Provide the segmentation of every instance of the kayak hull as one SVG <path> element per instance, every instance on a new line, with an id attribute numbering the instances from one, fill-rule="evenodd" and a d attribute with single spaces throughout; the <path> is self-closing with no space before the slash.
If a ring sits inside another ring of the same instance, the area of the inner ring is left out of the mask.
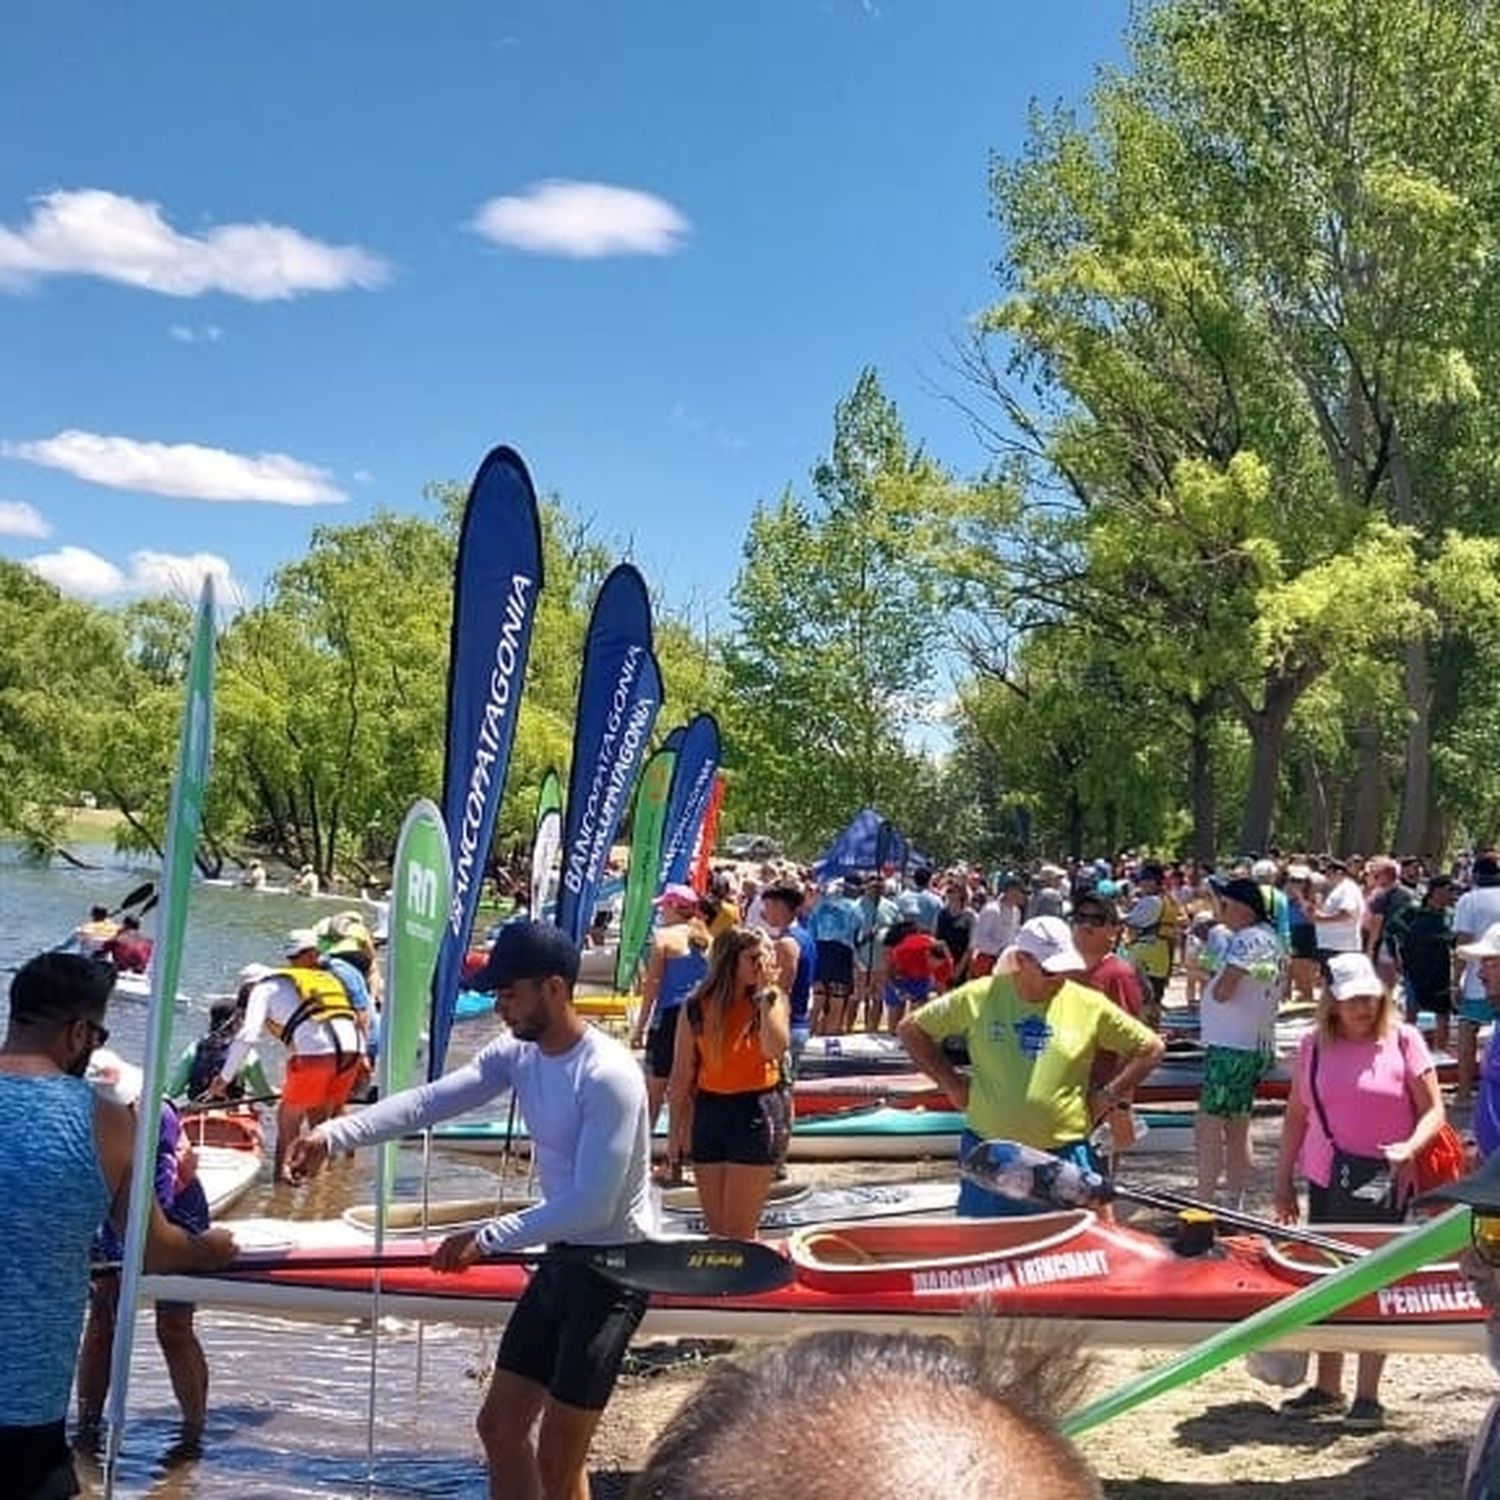
<path id="1" fill-rule="evenodd" d="M 1226 1238 L 1208 1255 L 1184 1259 L 1155 1237 L 1081 1211 L 1002 1221 L 876 1220 L 796 1233 L 788 1244 L 798 1273 L 791 1285 L 752 1298 L 653 1297 L 641 1337 L 779 1338 L 819 1328 L 953 1332 L 957 1320 L 984 1306 L 993 1316 L 1058 1324 L 1083 1346 L 1178 1348 L 1190 1346 L 1301 1288 L 1319 1269 L 1271 1253 L 1258 1236 Z M 283 1224 L 298 1248 L 272 1264 L 206 1276 L 147 1276 L 144 1295 L 288 1316 L 339 1320 L 369 1316 L 373 1276 L 368 1237 L 334 1220 L 331 1225 Z M 1275 1346 L 1290 1349 L 1326 1348 L 1413 1353 L 1475 1353 L 1485 1348 L 1484 1314 L 1455 1264 L 1428 1267 L 1335 1316 L 1327 1325 L 1297 1330 Z M 440 1275 L 423 1263 L 385 1266 L 379 1274 L 383 1315 L 490 1326 L 502 1325 L 527 1283 L 524 1267 L 485 1264 L 458 1275 Z M 296 1256 L 347 1249 L 351 1265 L 297 1269 Z M 877 1263 L 840 1261 L 850 1246 L 898 1257 Z M 1012 1244 L 994 1244 L 996 1233 L 1012 1235 Z"/>

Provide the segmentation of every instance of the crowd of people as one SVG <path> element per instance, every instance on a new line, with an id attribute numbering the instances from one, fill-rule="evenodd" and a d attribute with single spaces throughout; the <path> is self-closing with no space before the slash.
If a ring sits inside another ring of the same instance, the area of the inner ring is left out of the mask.
<path id="1" fill-rule="evenodd" d="M 348 1115 L 342 1107 L 367 1067 L 379 991 L 373 938 L 352 913 L 289 936 L 277 968 L 250 966 L 176 1070 L 185 1091 L 215 1100 L 264 1085 L 246 1069 L 266 1032 L 289 1050 L 277 1127 L 277 1177 L 302 1183 L 333 1160 L 509 1095 L 531 1134 L 542 1196 L 534 1205 L 443 1241 L 434 1264 L 456 1273 L 486 1257 L 539 1243 L 614 1244 L 655 1234 L 649 1138 L 663 1103 L 670 1104 L 669 1171 L 691 1162 L 709 1233 L 751 1239 L 790 1137 L 796 1058 L 814 1034 L 885 1028 L 966 1116 L 962 1149 L 1005 1138 L 1090 1167 L 1132 1145 L 1134 1092 L 1162 1061 L 1170 1034 L 1195 1033 L 1202 1046 L 1202 1086 L 1196 1122 L 1200 1195 L 1241 1205 L 1250 1176 L 1249 1121 L 1257 1091 L 1275 1062 L 1276 1022 L 1304 999 L 1314 1008 L 1295 1052 L 1275 1181 L 1276 1212 L 1314 1220 L 1395 1222 L 1408 1212 L 1420 1178 L 1413 1168 L 1446 1128 L 1446 1105 L 1425 1033 L 1457 1010 L 1459 1044 L 1491 1009 L 1500 1010 L 1500 859 L 1485 853 L 1460 872 L 1428 872 L 1394 861 L 1264 859 L 1213 871 L 1130 859 L 1019 872 L 871 872 L 820 882 L 804 871 L 768 865 L 755 880 L 718 872 L 707 892 L 671 885 L 659 897 L 635 1038 L 645 1065 L 574 1008 L 580 953 L 556 928 L 523 916 L 502 926 L 472 986 L 495 993 L 506 1031 L 451 1074 Z M 33 1202 L 81 1158 L 101 1162 L 98 1189 L 69 1184 L 63 1234 L 120 1225 L 119 1185 L 131 1129 L 132 1069 L 104 1052 L 103 1006 L 115 970 L 91 957 L 44 954 L 13 983 L 10 1032 L 0 1054 L 0 1118 L 19 1131 L 44 1108 L 67 1120 L 61 1161 L 50 1129 L 5 1165 L 19 1202 Z M 646 1299 L 582 1264 L 549 1263 L 534 1275 L 503 1336 L 479 1424 L 496 1494 L 582 1495 L 588 1446 Z M 102 1406 L 114 1309 L 108 1275 L 62 1299 L 52 1319 L 31 1320 L 42 1248 L 21 1236 L 14 1264 L 0 1268 L 0 1309 L 16 1301 L 0 1347 L 34 1347 L 49 1373 L 45 1394 L 0 1390 L 0 1453 L 43 1478 L 64 1459 L 62 1420 L 85 1301 L 90 1311 L 77 1387 L 85 1429 Z M 188 1153 L 168 1122 L 159 1141 L 153 1264 L 218 1264 L 232 1247 L 201 1215 Z M 738 1457 L 696 1402 L 668 1429 L 638 1493 L 695 1495 L 693 1474 L 723 1473 L 727 1495 Z M 1290 1416 L 1380 1427 L 1379 1356 L 1362 1355 L 1347 1408 L 1337 1352 L 1321 1356 L 1312 1386 L 1285 1404 Z M 188 1310 L 165 1307 L 157 1328 L 189 1430 L 201 1424 L 206 1378 Z M 972 1381 L 955 1399 L 985 1406 L 993 1430 L 1046 1456 L 1064 1493 L 1094 1494 L 1088 1474 L 1046 1431 L 990 1408 L 995 1393 Z M 795 1397 L 805 1373 L 880 1352 L 826 1344 L 724 1377 L 720 1384 Z M 1456 1089 L 1477 1088 L 1479 1149 L 1495 1145 L 1500 1060 L 1461 1069 Z M 987 1217 L 1035 1209 L 963 1178 L 957 1212 Z M 903 1367 L 960 1377 L 943 1350 L 912 1345 L 889 1353 Z M 71 1090 L 92 1066 L 98 1103 Z"/>

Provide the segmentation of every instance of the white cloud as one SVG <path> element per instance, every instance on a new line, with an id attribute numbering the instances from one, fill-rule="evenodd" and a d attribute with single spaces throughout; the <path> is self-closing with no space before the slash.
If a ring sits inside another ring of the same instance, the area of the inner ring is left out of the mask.
<path id="1" fill-rule="evenodd" d="M 159 206 L 100 189 L 48 192 L 34 201 L 31 217 L 16 230 L 0 226 L 0 288 L 19 290 L 47 276 L 72 275 L 91 276 L 176 297 L 194 297 L 214 291 L 254 301 L 282 300 L 311 292 L 377 287 L 388 279 L 390 269 L 380 258 L 358 246 L 336 246 L 312 239 L 289 227 L 264 223 L 217 225 L 196 236 L 179 232 L 166 221 Z"/>
<path id="2" fill-rule="evenodd" d="M 173 324 L 169 329 L 169 334 L 172 339 L 185 344 L 208 343 L 217 343 L 222 340 L 223 330 L 221 325 L 207 323 L 198 325 L 182 324 Z"/>
<path id="3" fill-rule="evenodd" d="M 66 545 L 54 552 L 27 559 L 26 566 L 67 594 L 92 600 L 167 595 L 195 600 L 206 576 L 214 577 L 219 604 L 235 606 L 244 600 L 227 560 L 213 553 L 176 554 L 146 549 L 130 554 L 128 572 L 88 549 Z"/>
<path id="4" fill-rule="evenodd" d="M 42 440 L 0 445 L 0 454 L 55 469 L 103 486 L 170 497 L 215 501 L 256 501 L 295 506 L 340 502 L 348 496 L 333 483 L 329 471 L 276 452 L 250 455 L 193 444 L 167 444 L 69 429 Z"/>
<path id="5" fill-rule="evenodd" d="M 67 594 L 90 599 L 102 598 L 121 592 L 126 579 L 121 570 L 92 551 L 74 546 L 64 546 L 54 552 L 40 555 L 28 560 L 26 566 Z"/>
<path id="6" fill-rule="evenodd" d="M 662 256 L 676 252 L 692 226 L 671 203 L 644 191 L 598 183 L 550 180 L 534 184 L 524 195 L 496 197 L 483 204 L 470 224 L 474 231 L 493 242 L 534 253 L 554 254 L 581 259 L 633 254 Z"/>
<path id="7" fill-rule="evenodd" d="M 51 535 L 51 527 L 36 508 L 28 503 L 16 501 L 0 501 L 0 535 L 31 539 L 43 539 Z"/>

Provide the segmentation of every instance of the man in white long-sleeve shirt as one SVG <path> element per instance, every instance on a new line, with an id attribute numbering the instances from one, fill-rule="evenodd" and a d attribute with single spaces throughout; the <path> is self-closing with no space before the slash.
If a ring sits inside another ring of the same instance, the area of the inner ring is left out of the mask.
<path id="1" fill-rule="evenodd" d="M 643 1076 L 625 1047 L 582 1021 L 571 1002 L 580 959 L 564 933 L 547 923 L 517 922 L 503 926 L 475 987 L 495 991 L 510 1034 L 488 1045 L 467 1065 L 428 1085 L 404 1091 L 352 1117 L 327 1122 L 293 1145 L 287 1167 L 291 1181 L 306 1180 L 333 1154 L 406 1135 L 495 1099 L 513 1088 L 535 1152 L 542 1201 L 445 1240 L 433 1258 L 435 1269 L 459 1272 L 488 1255 L 551 1243 L 606 1244 L 648 1238 L 656 1229 L 649 1187 L 649 1132 Z M 587 1449 L 626 1351 L 646 1309 L 645 1295 L 626 1290 L 586 1266 L 549 1263 L 539 1267 L 508 1322 L 477 1426 L 486 1451 L 492 1500 L 587 1500 Z M 535 1449 L 529 1434 L 541 1414 Z"/>

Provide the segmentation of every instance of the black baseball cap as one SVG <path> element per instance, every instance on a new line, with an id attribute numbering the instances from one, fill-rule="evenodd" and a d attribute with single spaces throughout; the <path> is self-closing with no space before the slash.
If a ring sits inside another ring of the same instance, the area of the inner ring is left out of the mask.
<path id="1" fill-rule="evenodd" d="M 1212 888 L 1222 899 L 1234 901 L 1249 908 L 1260 923 L 1269 919 L 1263 892 L 1260 886 L 1252 880 L 1240 877 L 1230 878 L 1211 877 L 1209 882 Z"/>
<path id="2" fill-rule="evenodd" d="M 551 923 L 524 920 L 508 922 L 500 928 L 483 969 L 470 982 L 471 987 L 482 992 L 494 992 L 522 979 L 540 980 L 555 976 L 563 978 L 570 988 L 576 983 L 580 962 L 578 949 L 563 931 Z"/>

